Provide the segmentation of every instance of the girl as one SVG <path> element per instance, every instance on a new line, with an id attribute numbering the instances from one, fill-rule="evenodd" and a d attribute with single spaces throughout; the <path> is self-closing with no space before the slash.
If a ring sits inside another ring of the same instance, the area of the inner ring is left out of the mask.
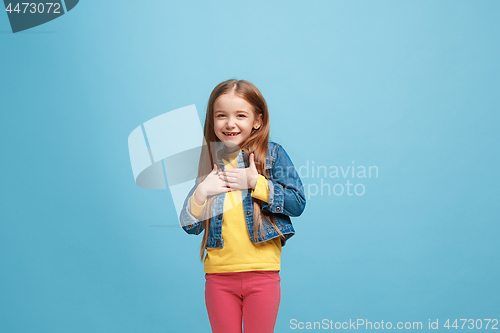
<path id="1" fill-rule="evenodd" d="M 188 234 L 198 234 L 204 231 L 200 252 L 200 260 L 204 257 L 205 287 L 205 301 L 213 333 L 242 333 L 242 322 L 245 333 L 262 333 L 273 332 L 280 301 L 280 262 L 281 248 L 295 232 L 289 216 L 300 216 L 305 207 L 305 197 L 302 183 L 288 155 L 280 145 L 269 141 L 269 116 L 266 102 L 258 89 L 250 82 L 243 80 L 228 80 L 217 85 L 212 92 L 208 102 L 203 136 L 207 142 L 203 147 L 198 168 L 198 179 L 186 198 L 180 217 L 181 225 Z"/>

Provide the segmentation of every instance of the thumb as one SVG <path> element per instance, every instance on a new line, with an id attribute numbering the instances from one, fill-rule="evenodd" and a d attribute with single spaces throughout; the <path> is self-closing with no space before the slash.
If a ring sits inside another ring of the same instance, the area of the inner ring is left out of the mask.
<path id="1" fill-rule="evenodd" d="M 211 174 L 216 174 L 217 172 L 217 166 L 218 165 L 214 164 L 214 167 L 212 171 L 211 170 Z"/>
<path id="2" fill-rule="evenodd" d="M 254 167 L 255 167 L 255 160 L 254 160 L 255 158 L 254 153 L 251 153 L 250 156 L 250 165 Z"/>

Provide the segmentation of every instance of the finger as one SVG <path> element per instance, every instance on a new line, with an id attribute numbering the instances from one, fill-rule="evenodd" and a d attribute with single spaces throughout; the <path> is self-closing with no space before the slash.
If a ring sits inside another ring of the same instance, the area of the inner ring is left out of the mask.
<path id="1" fill-rule="evenodd" d="M 236 186 L 238 185 L 236 184 L 229 186 L 229 189 L 232 191 L 236 191 L 240 190 L 240 187 Z"/>
<path id="2" fill-rule="evenodd" d="M 221 186 L 220 190 L 223 192 L 227 192 L 231 190 L 228 186 Z"/>
<path id="3" fill-rule="evenodd" d="M 223 174 L 232 175 L 237 174 L 245 171 L 241 169 L 226 169 L 223 173 Z"/>
<path id="4" fill-rule="evenodd" d="M 228 182 L 227 181 L 223 179 L 219 179 L 218 185 L 222 187 L 224 187 L 228 186 Z"/>
<path id="5" fill-rule="evenodd" d="M 251 153 L 250 156 L 250 165 L 255 164 L 254 159 L 254 153 Z"/>
<path id="6" fill-rule="evenodd" d="M 234 180 L 224 179 L 222 180 L 221 181 L 227 186 L 231 186 L 229 185 L 235 183 L 235 182 Z"/>
<path id="7" fill-rule="evenodd" d="M 229 177 L 225 177 L 221 180 L 233 182 L 237 181 L 238 177 L 234 177 L 228 176 Z"/>
<path id="8" fill-rule="evenodd" d="M 242 186 L 240 186 L 240 182 L 236 181 L 228 181 L 227 183 L 229 187 L 233 188 L 234 189 L 238 189 Z"/>

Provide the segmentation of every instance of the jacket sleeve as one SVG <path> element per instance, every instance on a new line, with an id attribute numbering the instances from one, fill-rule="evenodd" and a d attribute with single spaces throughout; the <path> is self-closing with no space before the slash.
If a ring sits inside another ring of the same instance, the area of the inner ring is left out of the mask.
<path id="1" fill-rule="evenodd" d="M 194 187 L 190 191 L 186 197 L 179 218 L 181 227 L 189 234 L 199 235 L 204 229 L 204 222 L 192 214 L 191 207 L 191 198 L 196 189 L 198 185 L 197 178 Z"/>
<path id="2" fill-rule="evenodd" d="M 283 214 L 293 217 L 300 216 L 305 208 L 306 203 L 303 185 L 299 176 L 290 158 L 281 145 L 277 145 L 276 158 L 272 170 L 272 179 L 268 180 L 269 190 L 269 198 L 267 203 L 262 203 L 262 210 L 269 212 Z"/>

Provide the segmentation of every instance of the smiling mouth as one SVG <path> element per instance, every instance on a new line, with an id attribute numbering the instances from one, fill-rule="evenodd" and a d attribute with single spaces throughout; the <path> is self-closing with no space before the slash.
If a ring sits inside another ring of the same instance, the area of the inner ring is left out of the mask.
<path id="1" fill-rule="evenodd" d="M 238 135 L 239 135 L 240 132 L 223 132 L 224 135 L 228 137 L 234 137 Z"/>

